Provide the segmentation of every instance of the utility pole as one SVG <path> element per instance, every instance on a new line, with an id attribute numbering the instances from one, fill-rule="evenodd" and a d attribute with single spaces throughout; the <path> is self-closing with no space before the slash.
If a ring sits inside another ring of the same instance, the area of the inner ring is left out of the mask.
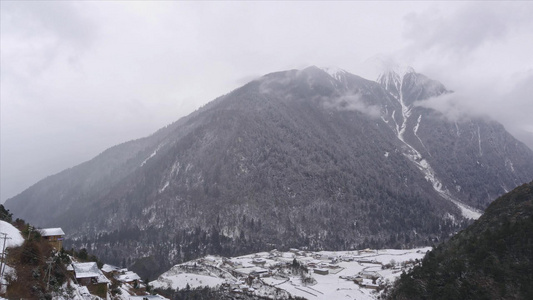
<path id="1" fill-rule="evenodd" d="M 3 235 L 4 239 L 4 241 L 2 249 L 0 264 L 0 283 L 3 278 L 1 270 L 3 269 L 4 259 L 5 245 L 6 243 L 7 233 L 0 232 L 0 235 Z"/>
<path id="2" fill-rule="evenodd" d="M 0 232 L 0 235 L 3 235 L 3 239 L 4 239 L 1 256 L 0 267 L 0 286 L 2 283 L 3 278 L 6 262 L 6 255 L 5 250 L 6 240 L 8 239 L 12 239 L 9 237 L 7 237 L 7 233 Z"/>
<path id="3" fill-rule="evenodd" d="M 3 255 L 5 251 L 3 250 L 5 250 L 5 246 L 7 237 L 7 233 L 0 232 L 0 235 L 3 235 L 4 241 L 1 254 L 2 254 L 0 265 L 0 270 L 1 272 L 3 261 L 4 263 L 4 258 L 3 260 L 4 255 Z"/>
<path id="4" fill-rule="evenodd" d="M 48 273 L 47 285 L 46 289 L 48 292 L 49 288 L 49 284 L 51 273 L 51 271 L 53 260 L 54 259 L 50 258 L 45 262 L 48 264 L 47 274 Z M 46 274 L 45 275 L 46 277 Z"/>
<path id="5" fill-rule="evenodd" d="M 27 240 L 29 240 L 31 231 L 32 231 L 33 227 L 34 226 L 29 225 L 28 228 L 28 236 Z"/>

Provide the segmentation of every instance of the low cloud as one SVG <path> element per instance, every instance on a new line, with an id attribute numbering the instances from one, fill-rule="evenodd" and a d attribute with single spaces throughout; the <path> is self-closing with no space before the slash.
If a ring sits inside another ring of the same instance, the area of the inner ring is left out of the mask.
<path id="1" fill-rule="evenodd" d="M 533 148 L 533 139 L 530 134 L 533 123 L 531 115 L 533 111 L 533 55 L 533 43 L 530 42 L 533 29 L 533 5 L 529 2 L 492 2 L 488 3 L 468 2 L 450 6 L 436 3 L 422 11 L 407 14 L 404 18 L 403 36 L 406 42 L 405 46 L 393 55 L 400 61 L 413 66 L 417 71 L 441 82 L 454 93 L 444 95 L 418 103 L 420 105 L 433 108 L 443 113 L 445 117 L 456 121 L 467 116 L 487 116 L 503 124 L 509 132 Z"/>
<path id="2" fill-rule="evenodd" d="M 440 112 L 448 119 L 454 121 L 460 121 L 466 118 L 486 116 L 503 124 L 510 133 L 521 140 L 533 149 L 533 70 L 523 73 L 517 74 L 513 77 L 511 82 L 504 83 L 496 81 L 480 83 L 474 82 L 467 82 L 457 87 L 456 92 L 445 94 L 425 100 L 416 102 L 415 105 L 431 108 Z"/>
<path id="3" fill-rule="evenodd" d="M 381 114 L 378 106 L 366 104 L 361 94 L 349 94 L 338 97 L 323 99 L 324 107 L 330 109 L 335 109 L 341 111 L 357 111 L 365 114 L 373 118 L 379 118 Z"/>

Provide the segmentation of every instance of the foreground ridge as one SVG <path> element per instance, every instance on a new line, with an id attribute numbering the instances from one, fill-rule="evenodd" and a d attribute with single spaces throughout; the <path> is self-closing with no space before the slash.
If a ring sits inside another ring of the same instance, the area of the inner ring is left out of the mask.
<path id="1" fill-rule="evenodd" d="M 472 225 L 432 251 L 422 260 L 422 265 L 414 268 L 412 272 L 401 276 L 388 298 L 392 299 L 531 299 L 533 295 L 533 288 L 531 284 L 533 277 L 533 182 L 518 187 L 494 201 L 486 210 L 484 215 Z"/>

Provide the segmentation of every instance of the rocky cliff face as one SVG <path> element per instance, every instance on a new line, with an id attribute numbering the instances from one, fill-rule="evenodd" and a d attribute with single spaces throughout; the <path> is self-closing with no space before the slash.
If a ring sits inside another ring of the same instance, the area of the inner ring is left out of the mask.
<path id="1" fill-rule="evenodd" d="M 370 81 L 341 70 L 311 67 L 303 70 L 294 70 L 269 74 L 217 99 L 191 114 L 147 137 L 113 147 L 92 160 L 43 180 L 5 203 L 16 215 L 43 226 L 62 226 L 77 245 L 87 247 L 105 260 L 116 262 L 124 257 L 132 259 L 149 256 L 158 257 L 162 269 L 173 263 L 210 252 L 228 255 L 274 247 L 302 246 L 335 249 L 368 246 L 400 247 L 415 244 L 427 244 L 455 232 L 470 218 L 476 218 L 492 199 L 517 185 L 533 178 L 533 152 L 509 135 L 500 124 L 480 119 L 451 122 L 435 111 L 418 105 L 420 101 L 449 92 L 443 85 L 409 69 L 384 73 L 377 81 Z"/>

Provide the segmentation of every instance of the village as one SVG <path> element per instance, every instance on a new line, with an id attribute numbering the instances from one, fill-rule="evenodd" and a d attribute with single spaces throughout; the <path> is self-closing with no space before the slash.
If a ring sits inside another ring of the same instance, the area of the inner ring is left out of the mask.
<path id="1" fill-rule="evenodd" d="M 309 299 L 376 299 L 382 289 L 389 283 L 394 281 L 403 271 L 407 271 L 419 263 L 430 247 L 416 249 L 396 250 L 392 249 L 380 250 L 369 249 L 349 251 L 323 251 L 317 252 L 294 249 L 284 252 L 275 250 L 231 258 L 209 256 L 175 266 L 155 280 L 149 283 L 155 288 L 166 289 L 181 289 L 205 286 L 222 288 L 232 293 L 239 294 L 243 293 L 282 299 L 291 296 L 297 296 Z"/>
<path id="2" fill-rule="evenodd" d="M 100 265 L 96 262 L 80 260 L 69 255 L 68 271 L 70 280 L 63 285 L 61 293 L 69 297 L 60 296 L 56 299 L 77 299 L 81 300 L 98 298 L 123 300 L 136 299 L 167 299 L 157 294 L 153 290 L 178 290 L 205 287 L 219 289 L 229 294 L 259 296 L 275 299 L 288 299 L 295 296 L 310 299 L 376 299 L 384 288 L 405 272 L 419 264 L 431 247 L 415 249 L 384 249 L 380 250 L 370 249 L 347 251 L 310 251 L 293 248 L 286 251 L 274 250 L 229 258 L 217 256 L 208 256 L 176 265 L 153 281 L 147 283 L 142 281 L 139 275 L 127 269 L 107 264 Z M 61 228 L 37 229 L 44 240 L 57 250 L 57 255 L 62 252 L 62 243 L 66 235 Z M 13 226 L 10 230 L 13 237 L 20 233 Z M 12 226 L 2 221 L 3 226 Z M 22 243 L 22 237 L 15 238 Z"/>
<path id="3" fill-rule="evenodd" d="M 97 296 L 103 299 L 132 300 L 165 300 L 165 297 L 155 294 L 149 294 L 146 283 L 141 280 L 139 275 L 129 269 L 106 264 L 99 268 L 97 262 L 77 262 L 73 259 L 72 263 L 67 266 L 67 270 L 71 273 L 74 283 L 70 285 L 70 290 L 67 292 L 72 299 L 92 299 Z M 49 241 L 54 248 L 59 251 L 62 249 L 62 244 L 65 234 L 61 228 L 46 228 L 39 230 L 43 238 Z"/>
<path id="4" fill-rule="evenodd" d="M 89 261 L 82 261 L 62 251 L 65 234 L 61 228 L 45 228 L 39 229 L 31 227 L 29 231 L 38 232 L 44 241 L 47 241 L 54 249 L 54 257 L 63 256 L 68 256 L 69 263 L 66 265 L 66 269 L 69 274 L 69 280 L 66 281 L 61 288 L 54 293 L 53 299 L 64 300 L 70 299 L 79 300 L 107 299 L 126 300 L 144 299 L 157 300 L 168 299 L 156 294 L 149 293 L 149 287 L 141 280 L 140 276 L 126 268 L 121 268 L 107 264 L 103 264 L 100 268 L 97 262 Z M 5 270 L 0 279 L 1 283 L 0 294 L 9 298 L 6 278 L 16 276 L 16 270 L 5 263 L 4 264 L 6 248 L 21 246 L 24 242 L 24 238 L 19 230 L 12 225 L 4 221 L 0 221 L 0 229 L 8 243 L 4 242 L 4 246 L 1 253 L 2 259 L 2 265 L 0 268 Z M 47 285 L 50 285 L 50 278 L 45 276 L 43 280 L 47 281 Z M 52 263 L 54 258 L 47 260 Z"/>

